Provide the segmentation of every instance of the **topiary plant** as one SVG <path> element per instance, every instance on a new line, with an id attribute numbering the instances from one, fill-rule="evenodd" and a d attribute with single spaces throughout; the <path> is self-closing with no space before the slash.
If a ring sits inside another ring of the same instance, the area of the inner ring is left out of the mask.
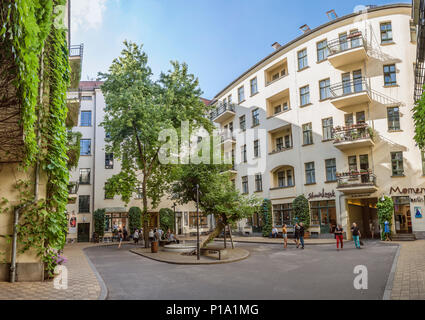
<path id="1" fill-rule="evenodd" d="M 174 211 L 168 208 L 164 208 L 159 211 L 160 219 L 160 228 L 165 231 L 166 231 L 169 229 L 173 230 L 174 220 Z"/>
<path id="2" fill-rule="evenodd" d="M 385 227 L 385 221 L 389 222 L 390 233 L 391 235 L 391 230 L 394 211 L 394 203 L 392 199 L 392 198 L 386 196 L 384 197 L 378 201 L 377 207 L 377 211 L 379 220 L 379 223 L 381 227 L 381 239 L 384 240 L 385 238 L 385 233 L 384 235 Z"/>
<path id="3" fill-rule="evenodd" d="M 94 229 L 97 236 L 97 240 L 103 238 L 105 229 L 105 209 L 98 209 L 93 213 L 94 225 Z"/>
<path id="4" fill-rule="evenodd" d="M 261 211 L 263 218 L 263 237 L 267 237 L 271 234 L 272 230 L 272 205 L 270 200 L 268 199 L 264 199 L 261 209 Z"/>
<path id="5" fill-rule="evenodd" d="M 141 227 L 141 222 L 142 212 L 140 208 L 138 207 L 131 207 L 129 211 L 129 224 L 130 234 L 132 234 L 134 233 L 136 229 L 140 229 Z"/>
<path id="6" fill-rule="evenodd" d="M 311 220 L 310 218 L 310 214 L 309 203 L 305 196 L 303 195 L 298 196 L 293 202 L 292 207 L 294 215 L 295 219 L 296 218 L 297 222 L 302 222 L 306 230 L 310 227 Z"/>

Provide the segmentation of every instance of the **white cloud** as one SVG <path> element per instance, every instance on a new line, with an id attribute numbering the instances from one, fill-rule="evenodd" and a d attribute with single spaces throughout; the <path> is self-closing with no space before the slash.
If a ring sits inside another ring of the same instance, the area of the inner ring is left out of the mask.
<path id="1" fill-rule="evenodd" d="M 107 0 L 71 0 L 71 21 L 72 25 L 71 28 L 74 32 L 79 31 L 87 31 L 91 29 L 97 30 L 101 27 L 103 20 L 103 16 L 106 9 L 106 4 Z"/>

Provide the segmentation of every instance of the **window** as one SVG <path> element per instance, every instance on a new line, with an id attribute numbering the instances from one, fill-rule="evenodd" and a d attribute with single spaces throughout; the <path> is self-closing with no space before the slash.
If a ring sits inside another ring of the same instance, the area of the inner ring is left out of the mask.
<path id="1" fill-rule="evenodd" d="M 240 129 L 243 131 L 247 130 L 246 129 L 246 116 L 244 115 L 245 116 L 241 116 L 239 119 L 240 125 Z"/>
<path id="2" fill-rule="evenodd" d="M 366 121 L 365 116 L 365 112 L 363 111 L 359 111 L 361 112 L 356 112 L 356 118 L 357 124 L 364 124 Z"/>
<path id="3" fill-rule="evenodd" d="M 274 113 L 275 115 L 281 112 L 282 112 L 282 106 L 280 105 L 276 106 L 274 108 Z"/>
<path id="4" fill-rule="evenodd" d="M 345 117 L 345 125 L 346 127 L 350 127 L 354 125 L 354 117 L 352 113 L 350 114 L 346 114 Z"/>
<path id="5" fill-rule="evenodd" d="M 243 177 L 242 178 L 242 190 L 243 194 L 247 194 L 249 193 L 248 182 L 248 178 L 249 177 L 245 176 Z"/>
<path id="6" fill-rule="evenodd" d="M 332 140 L 333 138 L 333 118 L 322 119 L 323 136 L 323 140 L 325 141 Z"/>
<path id="7" fill-rule="evenodd" d="M 306 184 L 314 184 L 316 183 L 315 170 L 315 164 L 314 162 L 310 162 L 305 164 Z"/>
<path id="8" fill-rule="evenodd" d="M 135 194 L 135 199 L 143 199 L 143 189 L 141 185 L 139 185 L 136 189 L 135 191 L 136 195 Z"/>
<path id="9" fill-rule="evenodd" d="M 255 140 L 254 143 L 254 157 L 256 158 L 260 157 L 260 142 L 259 140 Z"/>
<path id="10" fill-rule="evenodd" d="M 247 148 L 246 150 L 247 146 L 245 145 L 241 147 L 241 157 L 243 162 L 246 163 L 247 163 Z"/>
<path id="11" fill-rule="evenodd" d="M 90 196 L 79 196 L 79 213 L 90 213 Z"/>
<path id="12" fill-rule="evenodd" d="M 282 227 L 284 225 L 293 225 L 293 220 L 292 222 L 293 215 L 292 204 L 290 203 L 286 203 L 288 204 L 283 204 L 273 205 L 273 217 L 274 219 L 273 224 L 278 227 Z"/>
<path id="13" fill-rule="evenodd" d="M 89 139 L 81 139 L 80 142 L 80 155 L 85 156 L 91 155 L 91 140 Z"/>
<path id="14" fill-rule="evenodd" d="M 387 22 L 385 23 L 381 23 L 380 29 L 381 33 L 381 43 L 389 43 L 393 42 L 392 27 L 392 26 L 391 22 Z"/>
<path id="15" fill-rule="evenodd" d="M 292 140 L 290 135 L 286 135 L 284 138 L 285 142 L 285 148 L 288 149 L 292 148 Z"/>
<path id="16" fill-rule="evenodd" d="M 303 132 L 303 144 L 305 145 L 309 145 L 313 144 L 313 136 L 312 127 L 312 123 L 307 123 L 309 124 L 305 124 L 302 126 Z"/>
<path id="17" fill-rule="evenodd" d="M 232 102 L 232 95 L 229 95 L 228 98 L 228 104 L 230 105 Z"/>
<path id="18" fill-rule="evenodd" d="M 330 84 L 330 79 L 326 79 L 319 82 L 320 94 L 320 99 L 323 100 L 324 100 L 331 97 Z"/>
<path id="19" fill-rule="evenodd" d="M 326 171 L 326 178 L 327 182 L 332 182 L 337 180 L 336 173 L 336 159 L 329 159 L 325 161 Z"/>
<path id="20" fill-rule="evenodd" d="M 320 41 L 322 42 L 317 43 L 317 58 L 318 62 L 320 62 L 326 60 L 329 54 L 329 50 L 327 44 L 327 40 Z"/>
<path id="21" fill-rule="evenodd" d="M 343 33 L 339 35 L 339 41 L 340 51 L 344 51 L 348 50 L 348 44 L 347 37 L 347 33 Z"/>
<path id="22" fill-rule="evenodd" d="M 278 187 L 285 187 L 286 185 L 285 175 L 285 171 L 280 171 L 277 173 L 278 183 Z"/>
<path id="23" fill-rule="evenodd" d="M 425 151 L 421 151 L 422 165 L 423 174 L 425 177 Z"/>
<path id="24" fill-rule="evenodd" d="M 291 170 L 287 170 L 286 172 L 287 182 L 287 186 L 289 187 L 294 186 L 293 173 L 293 171 Z"/>
<path id="25" fill-rule="evenodd" d="M 83 127 L 90 127 L 91 125 L 91 118 L 92 112 L 90 111 L 81 111 L 81 121 L 80 126 Z"/>
<path id="26" fill-rule="evenodd" d="M 244 101 L 245 99 L 244 91 L 244 87 L 243 86 L 239 88 L 238 91 L 238 102 L 240 103 Z"/>
<path id="27" fill-rule="evenodd" d="M 189 227 L 192 228 L 196 228 L 197 226 L 197 218 L 198 216 L 196 212 L 190 212 L 189 215 Z M 207 228 L 208 226 L 208 218 L 205 216 L 201 214 L 199 214 L 199 227 L 202 228 Z"/>
<path id="28" fill-rule="evenodd" d="M 283 150 L 284 146 L 283 141 L 283 137 L 280 137 L 276 139 L 276 150 L 279 151 Z"/>
<path id="29" fill-rule="evenodd" d="M 399 107 L 391 107 L 387 109 L 388 117 L 388 127 L 390 131 L 393 131 L 400 130 L 400 116 Z"/>
<path id="30" fill-rule="evenodd" d="M 396 77 L 396 69 L 395 64 L 391 64 L 393 65 L 385 65 L 384 68 L 384 80 L 385 86 L 393 86 L 397 84 Z"/>
<path id="31" fill-rule="evenodd" d="M 309 104 L 310 102 L 310 98 L 309 87 L 308 85 L 306 86 L 301 88 L 300 91 L 300 100 L 301 106 L 304 106 Z"/>
<path id="32" fill-rule="evenodd" d="M 259 117 L 259 109 L 256 109 L 252 111 L 252 119 L 253 127 L 258 126 L 260 124 Z"/>
<path id="33" fill-rule="evenodd" d="M 105 192 L 104 197 L 105 200 L 110 200 L 114 199 L 114 196 L 106 191 L 107 183 L 105 183 L 105 189 L 104 187 Z"/>
<path id="34" fill-rule="evenodd" d="M 256 192 L 261 192 L 263 191 L 262 182 L 262 175 L 260 174 L 256 174 L 255 177 L 255 188 Z"/>
<path id="35" fill-rule="evenodd" d="M 311 219 L 312 225 L 320 225 L 322 228 L 330 233 L 333 233 L 337 223 L 336 218 L 336 204 L 334 199 L 329 201 L 314 201 L 310 203 L 311 210 Z"/>
<path id="36" fill-rule="evenodd" d="M 257 93 L 258 93 L 258 91 L 257 78 L 255 78 L 250 81 L 251 91 L 251 95 L 253 95 Z"/>
<path id="37" fill-rule="evenodd" d="M 307 51 L 307 49 L 305 49 L 298 52 L 298 70 L 302 70 L 308 66 Z"/>
<path id="38" fill-rule="evenodd" d="M 392 152 L 391 155 L 392 171 L 392 175 L 395 176 L 402 176 L 404 175 L 403 158 L 403 153 L 401 152 Z"/>
<path id="39" fill-rule="evenodd" d="M 83 96 L 82 95 L 81 100 L 86 101 L 91 101 L 92 100 L 92 96 Z"/>
<path id="40" fill-rule="evenodd" d="M 350 173 L 354 172 L 354 173 L 358 171 L 357 158 L 357 156 L 349 156 L 348 159 L 349 171 Z"/>
<path id="41" fill-rule="evenodd" d="M 84 185 L 89 184 L 90 184 L 91 180 L 90 177 L 91 173 L 91 169 L 80 169 L 79 182 L 79 183 Z"/>
<path id="42" fill-rule="evenodd" d="M 106 153 L 105 156 L 105 169 L 113 169 L 114 167 L 114 158 L 113 153 Z"/>

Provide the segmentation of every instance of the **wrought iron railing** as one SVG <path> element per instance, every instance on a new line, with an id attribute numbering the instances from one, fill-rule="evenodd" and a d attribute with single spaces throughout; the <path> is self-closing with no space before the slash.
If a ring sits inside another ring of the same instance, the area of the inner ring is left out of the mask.
<path id="1" fill-rule="evenodd" d="M 362 34 L 363 33 L 359 31 L 359 32 L 352 33 L 347 36 L 347 38 L 343 39 L 337 39 L 329 41 L 328 42 L 327 46 L 329 51 L 329 57 L 344 52 L 354 49 L 362 47 L 366 47 L 366 41 Z"/>
<path id="2" fill-rule="evenodd" d="M 365 91 L 370 93 L 370 89 L 366 78 L 360 78 L 348 81 L 344 81 L 340 83 L 331 86 L 330 89 L 331 97 L 333 98 L 337 98 L 350 95 L 356 93 L 365 92 Z"/>
<path id="3" fill-rule="evenodd" d="M 231 103 L 230 104 L 221 102 L 220 101 L 217 105 L 216 109 L 214 109 L 211 113 L 211 120 L 215 120 L 216 119 L 223 114 L 228 111 L 235 112 L 236 108 L 236 105 Z"/>
<path id="4" fill-rule="evenodd" d="M 356 124 L 350 126 L 340 127 L 336 127 L 333 129 L 334 141 L 335 144 L 343 142 L 347 142 L 360 140 L 365 139 L 372 139 L 373 141 L 374 136 L 374 132 L 372 128 L 368 124 L 364 123 Z"/>
<path id="5" fill-rule="evenodd" d="M 69 56 L 72 57 L 82 57 L 83 55 L 83 53 L 84 45 L 82 44 L 78 45 L 70 46 L 69 49 Z"/>
<path id="6" fill-rule="evenodd" d="M 338 188 L 363 187 L 361 186 L 376 186 L 376 175 L 370 170 L 363 170 L 359 171 L 351 171 L 343 173 L 337 173 Z"/>
<path id="7" fill-rule="evenodd" d="M 271 155 L 274 154 L 286 151 L 294 149 L 293 148 L 293 146 L 291 145 L 288 146 L 280 145 L 278 146 L 270 153 Z"/>

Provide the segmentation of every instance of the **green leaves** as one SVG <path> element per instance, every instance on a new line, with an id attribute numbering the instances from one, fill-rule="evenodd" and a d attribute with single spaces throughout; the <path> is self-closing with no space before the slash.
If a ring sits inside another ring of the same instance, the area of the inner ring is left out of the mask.
<path id="1" fill-rule="evenodd" d="M 379 199 L 378 203 L 377 204 L 377 211 L 379 222 L 382 232 L 384 231 L 384 225 L 385 221 L 388 221 L 390 225 L 390 231 L 391 229 L 394 212 L 394 203 L 391 197 L 385 196 L 384 199 Z M 382 239 L 386 239 L 382 233 Z"/>
<path id="2" fill-rule="evenodd" d="M 310 227 L 311 220 L 310 218 L 310 214 L 309 203 L 307 199 L 304 195 L 299 195 L 293 202 L 292 206 L 294 214 L 295 217 L 298 221 L 303 223 L 306 230 Z"/>
<path id="3" fill-rule="evenodd" d="M 414 114 L 413 113 L 413 117 L 415 124 L 415 140 L 421 150 L 425 148 L 425 89 L 424 92 L 420 100 L 418 100 L 413 110 Z"/>

